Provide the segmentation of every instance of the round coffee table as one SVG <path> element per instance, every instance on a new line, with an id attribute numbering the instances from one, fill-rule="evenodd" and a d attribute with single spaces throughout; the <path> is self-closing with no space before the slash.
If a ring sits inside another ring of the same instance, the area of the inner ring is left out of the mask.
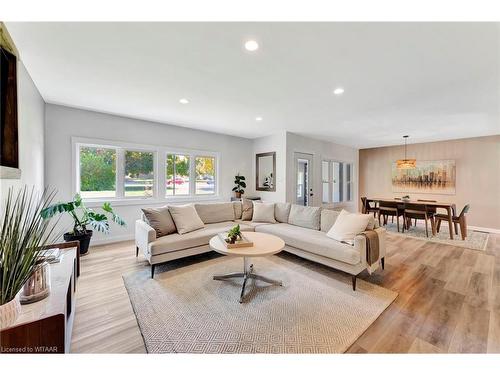
<path id="1" fill-rule="evenodd" d="M 255 257 L 270 256 L 278 253 L 284 248 L 285 244 L 283 240 L 276 236 L 267 233 L 247 232 L 242 233 L 249 241 L 253 242 L 253 246 L 248 247 L 228 249 L 220 238 L 217 236 L 212 237 L 209 243 L 210 248 L 218 253 L 230 256 L 243 257 L 243 272 L 233 273 L 225 275 L 219 275 L 213 276 L 213 280 L 223 280 L 235 278 L 243 278 L 243 282 L 239 302 L 243 302 L 246 284 L 248 279 L 260 280 L 273 285 L 282 285 L 282 281 L 270 279 L 264 276 L 258 275 L 253 272 L 253 264 L 248 265 L 248 258 Z"/>

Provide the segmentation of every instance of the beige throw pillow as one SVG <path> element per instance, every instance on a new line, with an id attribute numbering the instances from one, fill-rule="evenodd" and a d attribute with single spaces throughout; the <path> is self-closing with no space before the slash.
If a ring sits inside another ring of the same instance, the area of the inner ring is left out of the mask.
<path id="1" fill-rule="evenodd" d="M 303 206 L 292 204 L 290 211 L 288 222 L 290 224 L 302 227 L 311 229 L 320 230 L 320 221 L 321 207 L 311 207 Z"/>
<path id="2" fill-rule="evenodd" d="M 234 211 L 234 215 L 236 220 L 238 220 L 242 218 L 242 202 L 240 201 L 234 201 L 233 203 Z"/>
<path id="3" fill-rule="evenodd" d="M 155 208 L 143 208 L 142 210 L 144 214 L 145 221 L 155 230 L 157 237 L 161 237 L 170 234 L 175 233 L 177 230 L 175 224 L 169 211 L 168 205 L 163 207 Z"/>
<path id="4" fill-rule="evenodd" d="M 242 198 L 241 203 L 242 201 L 242 215 L 241 219 L 245 221 L 251 221 L 253 216 L 253 201 L 245 198 Z"/>
<path id="5" fill-rule="evenodd" d="M 275 216 L 275 203 L 264 203 L 255 201 L 253 204 L 253 215 L 252 220 L 253 222 L 270 223 L 276 223 Z"/>
<path id="6" fill-rule="evenodd" d="M 345 242 L 351 243 L 356 235 L 366 230 L 371 217 L 374 217 L 370 214 L 349 213 L 347 210 L 342 210 L 334 224 L 331 228 L 326 235 L 331 238 L 340 242 L 344 241 Z"/>
<path id="7" fill-rule="evenodd" d="M 201 220 L 206 224 L 223 222 L 228 221 L 233 221 L 235 218 L 234 209 L 234 205 L 230 202 L 225 203 L 197 203 L 194 205 L 197 212 Z"/>
<path id="8" fill-rule="evenodd" d="M 204 223 L 200 218 L 193 205 L 184 205 L 180 206 L 170 206 L 169 210 L 176 227 L 179 234 L 184 234 L 204 227 Z"/>
<path id="9" fill-rule="evenodd" d="M 284 223 L 288 223 L 289 213 L 290 215 L 291 204 L 289 203 L 275 203 L 275 219 L 279 222 Z"/>
<path id="10" fill-rule="evenodd" d="M 330 209 L 322 209 L 321 212 L 321 217 L 320 230 L 324 232 L 328 232 L 334 224 L 338 217 L 340 213 L 340 211 L 338 211 Z"/>

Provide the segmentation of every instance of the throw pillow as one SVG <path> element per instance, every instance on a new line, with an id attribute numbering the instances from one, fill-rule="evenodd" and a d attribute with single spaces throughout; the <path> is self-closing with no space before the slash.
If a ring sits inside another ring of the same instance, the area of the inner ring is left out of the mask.
<path id="1" fill-rule="evenodd" d="M 253 214 L 252 221 L 255 222 L 272 223 L 276 223 L 275 216 L 275 203 L 269 203 L 253 202 Z"/>
<path id="2" fill-rule="evenodd" d="M 245 221 L 251 221 L 253 216 L 253 201 L 245 198 L 242 198 L 242 215 L 241 219 Z"/>
<path id="3" fill-rule="evenodd" d="M 332 227 L 327 233 L 326 235 L 331 238 L 340 242 L 350 242 L 354 241 L 354 237 L 358 234 L 366 230 L 371 214 L 350 213 L 343 209 Z"/>
<path id="4" fill-rule="evenodd" d="M 194 205 L 195 208 L 201 220 L 206 224 L 223 222 L 228 221 L 232 221 L 235 219 L 234 210 L 234 205 L 230 202 L 225 203 L 198 203 Z"/>
<path id="5" fill-rule="evenodd" d="M 170 206 L 169 209 L 173 220 L 177 228 L 177 232 L 180 234 L 184 234 L 204 227 L 204 224 L 200 218 L 193 205 L 184 205 L 180 206 Z"/>
<path id="6" fill-rule="evenodd" d="M 326 233 L 327 232 L 329 231 L 337 219 L 340 213 L 341 212 L 336 210 L 330 209 L 322 209 L 321 212 L 320 226 L 320 230 Z"/>
<path id="7" fill-rule="evenodd" d="M 234 210 L 234 215 L 236 220 L 238 220 L 242 218 L 242 202 L 240 201 L 235 201 L 233 202 Z"/>
<path id="8" fill-rule="evenodd" d="M 155 230 L 157 237 L 160 237 L 177 232 L 175 224 L 169 211 L 168 205 L 163 207 L 155 208 L 143 208 L 142 210 L 144 214 L 145 221 Z"/>
<path id="9" fill-rule="evenodd" d="M 294 204 L 291 207 L 288 222 L 290 224 L 302 227 L 316 230 L 320 230 L 320 221 L 321 207 L 314 207 L 302 206 Z"/>
<path id="10" fill-rule="evenodd" d="M 290 213 L 291 205 L 290 203 L 276 203 L 275 206 L 275 219 L 279 222 L 284 223 L 288 223 L 289 213 Z"/>

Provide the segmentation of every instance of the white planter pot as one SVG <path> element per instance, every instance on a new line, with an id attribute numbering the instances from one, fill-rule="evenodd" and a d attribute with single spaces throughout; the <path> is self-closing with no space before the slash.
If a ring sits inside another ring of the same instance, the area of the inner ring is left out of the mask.
<path id="1" fill-rule="evenodd" d="M 12 325 L 17 319 L 21 311 L 21 306 L 19 300 L 19 294 L 14 299 L 7 303 L 0 306 L 0 329 L 4 329 Z"/>

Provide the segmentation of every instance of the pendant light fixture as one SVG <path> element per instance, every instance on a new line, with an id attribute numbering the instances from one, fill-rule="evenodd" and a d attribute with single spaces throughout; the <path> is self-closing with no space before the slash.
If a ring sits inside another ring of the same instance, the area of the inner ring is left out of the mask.
<path id="1" fill-rule="evenodd" d="M 397 169 L 412 169 L 416 168 L 416 159 L 408 159 L 407 156 L 407 140 L 410 136 L 406 135 L 404 136 L 403 136 L 405 143 L 405 147 L 404 145 L 405 150 L 405 154 L 404 159 L 401 159 L 397 160 Z"/>

